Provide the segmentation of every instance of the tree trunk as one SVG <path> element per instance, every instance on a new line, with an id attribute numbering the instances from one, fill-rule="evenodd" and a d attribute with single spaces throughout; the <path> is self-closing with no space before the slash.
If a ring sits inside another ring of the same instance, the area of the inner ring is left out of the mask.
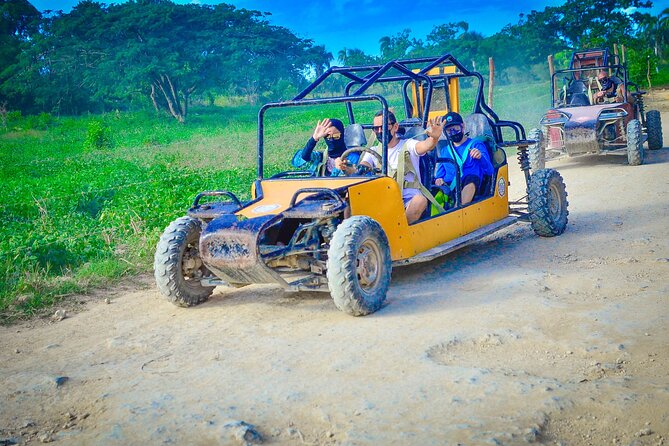
<path id="1" fill-rule="evenodd" d="M 151 85 L 151 92 L 150 96 L 154 107 L 157 113 L 158 112 L 160 111 L 160 108 L 156 100 L 156 92 L 155 85 L 153 82 Z"/>
<path id="2" fill-rule="evenodd" d="M 494 60 L 493 57 L 489 57 L 489 77 L 488 100 L 488 105 L 492 108 L 494 108 L 493 103 L 494 78 L 495 70 Z"/>
<path id="3" fill-rule="evenodd" d="M 181 106 L 181 111 L 183 116 L 186 117 L 188 112 L 188 108 L 189 96 L 190 96 L 186 91 L 183 95 L 183 100 Z"/>
<path id="4" fill-rule="evenodd" d="M 180 103 L 176 88 L 168 75 L 163 74 L 154 80 L 154 83 L 161 92 L 167 104 L 167 107 L 171 115 L 181 123 L 185 123 L 185 114 Z"/>
<path id="5" fill-rule="evenodd" d="M 188 115 L 189 101 L 190 95 L 196 90 L 196 86 L 192 86 L 186 90 L 183 94 L 182 115 L 183 113 L 184 118 Z"/>

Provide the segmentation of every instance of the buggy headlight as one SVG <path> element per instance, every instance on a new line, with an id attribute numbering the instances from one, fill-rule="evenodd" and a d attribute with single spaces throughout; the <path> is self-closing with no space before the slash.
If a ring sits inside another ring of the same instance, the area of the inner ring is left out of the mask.
<path id="1" fill-rule="evenodd" d="M 611 120 L 615 120 L 626 117 L 629 114 L 623 109 L 610 109 L 602 112 L 599 116 L 599 120 L 603 120 L 607 121 Z"/>

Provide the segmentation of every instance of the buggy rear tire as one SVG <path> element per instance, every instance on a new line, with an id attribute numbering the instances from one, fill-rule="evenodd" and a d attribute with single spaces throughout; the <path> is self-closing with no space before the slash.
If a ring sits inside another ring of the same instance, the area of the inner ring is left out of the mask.
<path id="1" fill-rule="evenodd" d="M 630 166 L 634 166 L 643 164 L 644 158 L 644 150 L 641 138 L 641 125 L 639 121 L 633 118 L 627 125 L 627 147 L 628 163 Z"/>
<path id="2" fill-rule="evenodd" d="M 160 291 L 170 302 L 182 307 L 190 307 L 206 301 L 213 292 L 215 287 L 202 285 L 199 280 L 210 273 L 201 260 L 199 254 L 199 241 L 201 230 L 201 225 L 199 220 L 189 217 L 181 217 L 171 223 L 165 230 L 158 243 L 154 259 L 154 273 L 156 282 Z"/>
<path id="3" fill-rule="evenodd" d="M 662 148 L 663 144 L 661 118 L 660 112 L 655 110 L 649 110 L 646 115 L 646 121 L 648 140 L 648 148 L 651 150 L 657 150 Z"/>
<path id="4" fill-rule="evenodd" d="M 533 229 L 536 234 L 543 237 L 550 237 L 560 235 L 565 231 L 568 220 L 568 205 L 566 188 L 563 180 L 560 174 L 554 169 L 542 169 L 533 173 L 530 180 L 528 206 L 530 221 Z"/>
<path id="5" fill-rule="evenodd" d="M 542 130 L 536 128 L 531 130 L 528 135 L 528 139 L 537 141 L 536 143 L 529 146 L 528 149 L 529 160 L 532 171 L 537 171 L 545 168 L 545 162 L 546 158 L 545 151 L 545 145 L 544 136 Z"/>
<path id="6" fill-rule="evenodd" d="M 363 316 L 377 311 L 382 305 L 385 300 L 391 277 L 392 264 L 388 240 L 381 226 L 372 218 L 365 216 L 352 216 L 341 223 L 336 230 L 331 241 L 328 252 L 327 269 L 327 279 L 332 298 L 337 308 L 353 316 Z"/>

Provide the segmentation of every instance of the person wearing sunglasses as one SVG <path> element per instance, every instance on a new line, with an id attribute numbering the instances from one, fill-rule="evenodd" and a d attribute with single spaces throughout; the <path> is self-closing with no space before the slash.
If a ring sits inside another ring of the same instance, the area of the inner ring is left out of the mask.
<path id="1" fill-rule="evenodd" d="M 303 160 L 310 161 L 312 153 L 319 140 L 323 139 L 327 147 L 327 158 L 325 164 L 325 174 L 335 176 L 339 174 L 339 170 L 335 166 L 335 161 L 346 149 L 343 136 L 344 132 L 344 126 L 341 120 L 331 118 L 328 118 L 318 121 L 313 133 L 302 150 L 301 155 Z"/>
<path id="2" fill-rule="evenodd" d="M 453 153 L 446 143 L 440 147 L 439 157 L 453 159 L 458 165 L 461 172 L 461 202 L 463 206 L 469 203 L 481 193 L 480 189 L 485 176 L 491 176 L 494 172 L 493 166 L 484 143 L 478 140 L 469 138 L 465 131 L 465 125 L 462 116 L 455 112 L 449 112 L 443 118 L 443 132 L 453 144 Z M 453 192 L 456 188 L 456 179 L 457 171 L 454 164 L 445 162 L 437 164 L 435 176 L 435 186 L 446 186 Z"/>
<path id="3" fill-rule="evenodd" d="M 598 81 L 601 86 L 601 90 L 595 93 L 594 97 L 597 101 L 595 102 L 602 102 L 608 99 L 613 99 L 617 102 L 622 102 L 625 95 L 625 88 L 621 79 L 616 76 L 609 76 L 607 70 L 600 70 L 597 76 Z"/>
<path id="4" fill-rule="evenodd" d="M 389 111 L 388 116 L 386 141 L 388 141 L 388 163 L 389 171 L 397 172 L 400 155 L 405 147 L 414 170 L 418 175 L 417 179 L 405 166 L 405 173 L 402 185 L 409 185 L 402 188 L 402 196 L 404 203 L 406 216 L 409 224 L 418 220 L 426 209 L 428 201 L 419 188 L 410 185 L 420 181 L 420 162 L 419 158 L 435 148 L 442 132 L 441 119 L 433 119 L 428 122 L 428 127 L 425 131 L 427 138 L 421 141 L 414 139 L 400 139 L 399 128 L 395 115 Z M 374 116 L 372 129 L 380 144 L 371 148 L 378 153 L 382 153 L 381 143 L 383 139 L 383 114 L 381 110 Z M 381 168 L 376 157 L 366 153 L 361 158 L 360 164 L 369 168 Z"/>

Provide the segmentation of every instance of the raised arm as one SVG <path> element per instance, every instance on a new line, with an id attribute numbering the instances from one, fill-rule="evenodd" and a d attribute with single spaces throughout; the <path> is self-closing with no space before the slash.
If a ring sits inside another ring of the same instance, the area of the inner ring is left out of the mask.
<path id="1" fill-rule="evenodd" d="M 443 130 L 443 124 L 440 117 L 429 120 L 427 130 L 426 128 L 427 139 L 418 142 L 415 147 L 418 155 L 422 155 L 434 149 L 438 142 Z"/>
<path id="2" fill-rule="evenodd" d="M 327 118 L 321 121 L 318 121 L 313 133 L 312 137 L 310 137 L 302 151 L 301 155 L 303 160 L 307 161 L 311 161 L 311 155 L 317 143 L 320 139 L 326 135 L 326 131 L 332 122 Z"/>

